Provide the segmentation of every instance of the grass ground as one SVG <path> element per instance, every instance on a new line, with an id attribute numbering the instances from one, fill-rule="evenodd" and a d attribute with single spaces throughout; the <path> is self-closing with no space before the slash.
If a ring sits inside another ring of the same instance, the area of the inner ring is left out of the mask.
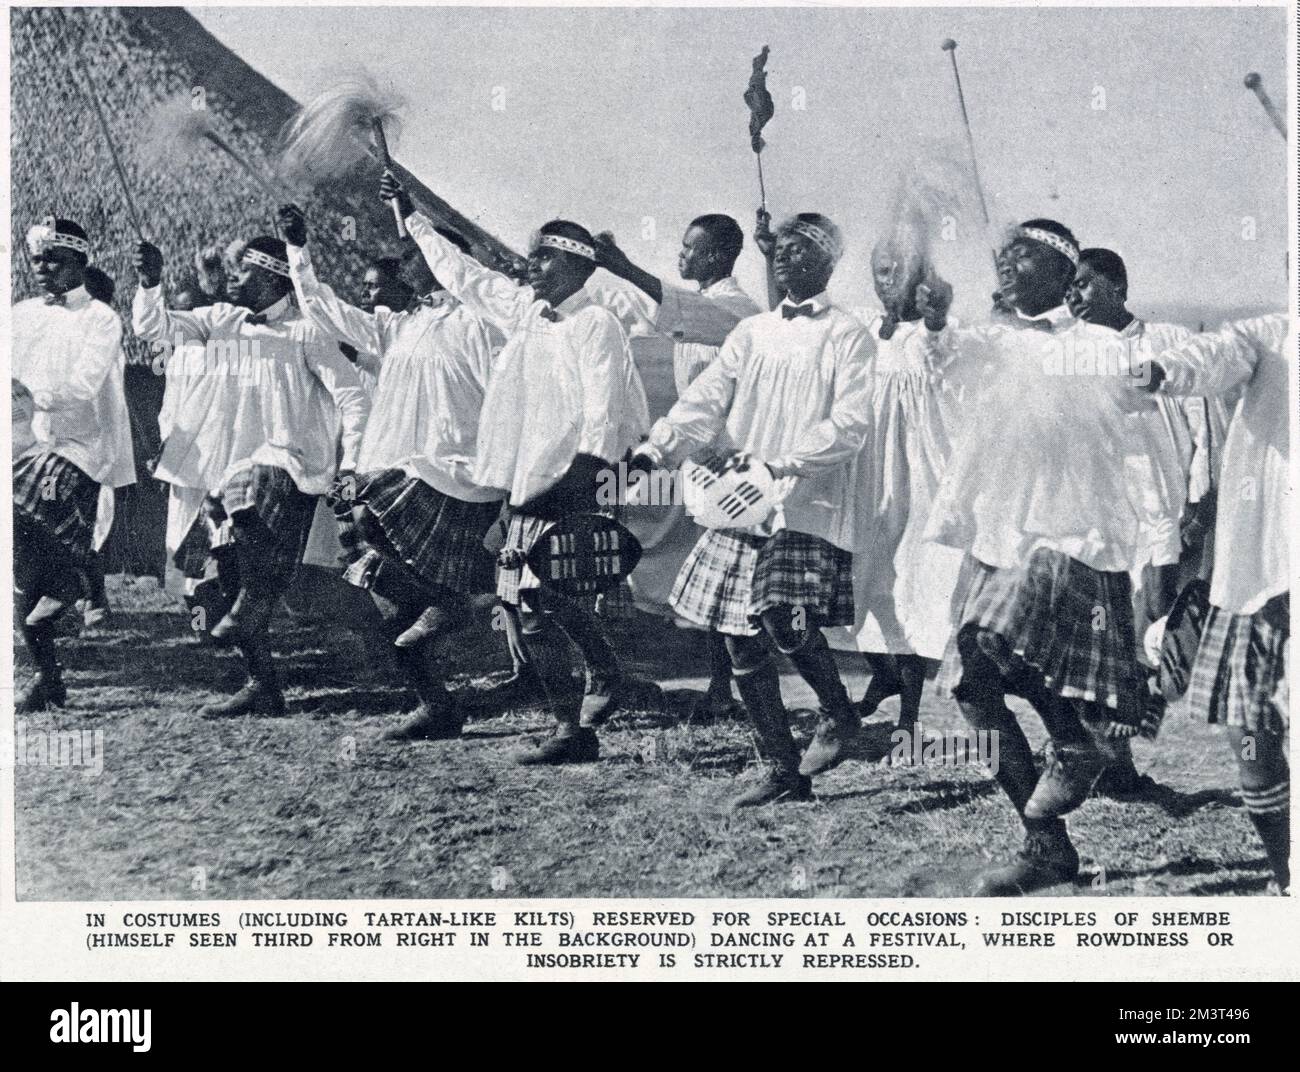
<path id="1" fill-rule="evenodd" d="M 288 718 L 204 721 L 194 714 L 202 704 L 236 688 L 242 678 L 235 658 L 188 640 L 185 619 L 151 581 L 114 584 L 112 628 L 62 643 L 70 694 L 67 708 L 22 720 L 27 734 L 59 728 L 103 731 L 103 773 L 21 766 L 16 770 L 17 892 L 20 899 L 422 898 L 492 896 L 961 896 L 978 869 L 1017 846 L 1016 823 L 995 785 L 980 767 L 888 769 L 871 759 L 885 750 L 896 701 L 887 701 L 863 735 L 862 757 L 816 780 L 817 802 L 729 816 L 724 809 L 738 778 L 753 778 L 754 749 L 743 723 L 693 724 L 685 718 L 684 689 L 702 687 L 707 663 L 697 635 L 641 617 L 614 626 L 619 646 L 637 670 L 665 684 L 667 709 L 622 714 L 602 732 L 601 763 L 542 771 L 508 765 L 509 750 L 548 724 L 539 709 L 469 722 L 462 741 L 393 747 L 378 737 L 412 702 L 390 671 L 370 669 L 359 641 L 339 624 L 278 617 L 275 638 L 290 709 Z M 1069 822 L 1088 874 L 1065 894 L 1252 894 L 1265 888 L 1265 861 L 1239 801 L 1231 760 L 1214 729 L 1174 709 L 1156 746 L 1136 745 L 1138 763 L 1167 787 L 1157 801 L 1125 804 L 1093 798 Z M 452 684 L 479 689 L 508 668 L 503 646 L 482 616 L 465 633 Z M 959 712 L 928 689 L 922 719 L 930 732 L 962 729 Z M 810 705 L 810 693 L 793 674 L 783 680 L 788 705 Z M 859 660 L 845 656 L 843 666 L 854 697 L 864 689 Z M 807 738 L 814 715 L 803 709 L 795 732 Z M 29 672 L 20 653 L 19 680 Z"/>

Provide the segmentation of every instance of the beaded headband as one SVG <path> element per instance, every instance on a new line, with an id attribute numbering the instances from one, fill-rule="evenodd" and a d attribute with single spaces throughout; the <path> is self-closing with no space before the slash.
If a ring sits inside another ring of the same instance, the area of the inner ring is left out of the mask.
<path id="1" fill-rule="evenodd" d="M 540 236 L 537 243 L 539 247 L 550 247 L 579 256 L 592 261 L 596 260 L 596 251 L 591 245 L 560 235 L 545 234 Z"/>
<path id="2" fill-rule="evenodd" d="M 280 260 L 255 249 L 245 249 L 241 258 L 243 262 L 263 268 L 273 273 L 287 278 L 291 276 L 289 264 L 285 261 Z"/>
<path id="3" fill-rule="evenodd" d="M 825 229 L 811 222 L 800 220 L 794 220 L 786 225 L 785 229 L 791 233 L 799 234 L 807 238 L 815 244 L 834 261 L 838 261 L 843 251 L 842 244 L 837 237 Z"/>
<path id="4" fill-rule="evenodd" d="M 1067 239 L 1054 233 L 1041 228 L 1031 227 L 1022 227 L 1017 229 L 1017 236 L 1039 242 L 1059 252 L 1067 258 L 1076 268 L 1079 264 L 1080 254 L 1078 247 Z"/>
<path id="5" fill-rule="evenodd" d="M 34 255 L 53 247 L 63 247 L 88 255 L 91 246 L 87 240 L 78 236 L 58 232 L 53 217 L 45 217 L 41 222 L 29 228 L 26 237 L 28 249 Z"/>

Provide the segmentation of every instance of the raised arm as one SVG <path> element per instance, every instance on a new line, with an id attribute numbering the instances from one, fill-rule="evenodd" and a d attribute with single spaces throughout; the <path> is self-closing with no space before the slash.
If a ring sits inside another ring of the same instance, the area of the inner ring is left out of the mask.
<path id="1" fill-rule="evenodd" d="M 490 270 L 438 234 L 431 220 L 415 210 L 413 202 L 391 171 L 386 171 L 381 184 L 381 197 L 388 201 L 398 200 L 406 225 L 436 279 L 455 297 L 476 314 L 509 335 L 518 326 L 534 301 L 531 288 L 521 286 L 502 273 Z"/>
<path id="2" fill-rule="evenodd" d="M 306 220 L 296 206 L 283 206 L 279 213 L 280 230 L 285 239 L 292 280 L 300 308 L 308 319 L 325 334 L 341 339 L 363 354 L 381 356 L 387 345 L 385 327 L 390 314 L 367 313 L 338 297 L 334 289 L 317 278 L 307 242 Z"/>
<path id="3" fill-rule="evenodd" d="M 177 340 L 191 342 L 207 342 L 210 330 L 210 308 L 186 312 L 166 310 L 161 284 L 163 261 L 161 250 L 149 243 L 141 242 L 136 247 L 133 262 L 138 274 L 139 285 L 133 299 L 132 316 L 134 333 L 138 336 L 152 342 L 171 342 Z"/>

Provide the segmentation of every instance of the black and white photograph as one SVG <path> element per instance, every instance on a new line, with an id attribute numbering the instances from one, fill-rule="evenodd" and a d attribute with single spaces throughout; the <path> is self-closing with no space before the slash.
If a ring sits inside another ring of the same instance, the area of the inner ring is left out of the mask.
<path id="1" fill-rule="evenodd" d="M 1286 7 L 10 6 L 8 10 L 13 663 L 11 900 L 21 905 L 147 903 L 278 902 L 279 920 L 312 922 L 305 902 L 358 902 L 411 924 L 415 902 L 508 902 L 697 903 L 700 926 L 726 901 L 876 903 L 915 920 L 1016 914 L 1037 898 L 1071 898 L 1070 947 L 1105 946 L 1113 898 L 1196 898 L 1193 910 L 1290 895 L 1289 648 L 1295 371 L 1293 10 Z"/>

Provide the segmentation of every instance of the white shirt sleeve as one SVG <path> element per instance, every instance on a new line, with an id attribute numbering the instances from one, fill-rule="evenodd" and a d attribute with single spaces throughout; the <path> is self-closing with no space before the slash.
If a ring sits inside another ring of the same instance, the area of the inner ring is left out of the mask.
<path id="1" fill-rule="evenodd" d="M 748 354 L 750 339 L 748 331 L 729 335 L 717 358 L 691 383 L 666 416 L 655 422 L 643 451 L 659 463 L 676 463 L 714 442 L 723 430 L 735 395 L 737 374 Z"/>
<path id="2" fill-rule="evenodd" d="M 330 394 L 339 410 L 342 427 L 342 456 L 339 469 L 355 469 L 363 435 L 370 408 L 370 402 L 356 370 L 338 349 L 334 341 L 318 331 L 308 331 L 304 344 L 304 357 L 309 367 Z"/>
<path id="3" fill-rule="evenodd" d="M 1197 335 L 1180 345 L 1162 352 L 1155 359 L 1166 374 L 1159 389 L 1171 395 L 1218 395 L 1246 383 L 1253 375 L 1259 355 L 1249 334 L 1238 325 L 1230 324 L 1216 332 Z"/>
<path id="4" fill-rule="evenodd" d="M 132 314 L 134 334 L 151 342 L 172 342 L 179 336 L 182 342 L 206 342 L 210 334 L 213 306 L 190 311 L 174 311 L 166 309 L 163 299 L 162 285 L 150 288 L 139 286 L 134 296 Z"/>
<path id="5" fill-rule="evenodd" d="M 533 303 L 532 288 L 520 286 L 504 274 L 490 270 L 438 234 L 430 220 L 420 212 L 414 212 L 405 220 L 408 231 L 419 247 L 432 273 L 447 290 L 477 315 L 510 335 Z"/>
<path id="6" fill-rule="evenodd" d="M 292 279 L 302 313 L 320 330 L 333 337 L 342 339 L 363 354 L 381 356 L 386 348 L 385 322 L 391 314 L 381 317 L 380 313 L 367 313 L 339 298 L 333 288 L 319 280 L 316 275 L 308 247 L 288 245 L 287 249 Z"/>
<path id="7" fill-rule="evenodd" d="M 581 350 L 578 362 L 579 381 L 582 389 L 582 405 L 581 424 L 576 452 L 616 462 L 619 456 L 620 418 L 627 407 L 625 365 L 631 360 L 626 337 L 616 318 L 608 313 L 591 317 L 591 326 L 580 342 Z"/>

